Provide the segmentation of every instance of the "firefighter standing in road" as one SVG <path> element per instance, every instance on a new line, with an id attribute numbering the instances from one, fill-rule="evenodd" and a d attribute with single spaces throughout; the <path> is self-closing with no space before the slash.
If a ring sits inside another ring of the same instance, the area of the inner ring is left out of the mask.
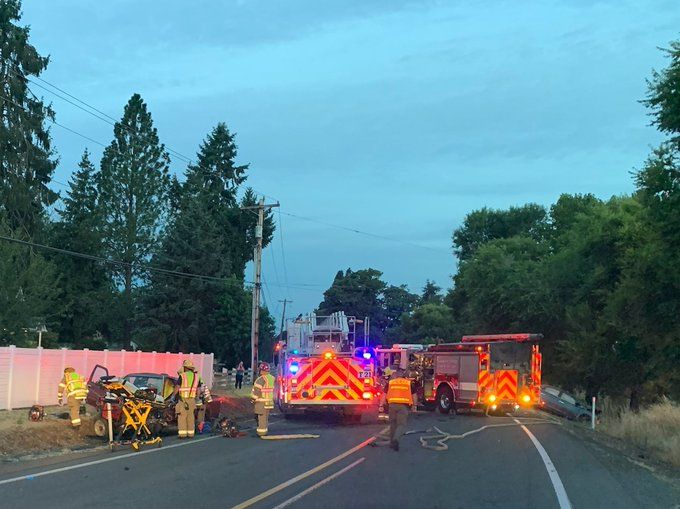
<path id="1" fill-rule="evenodd" d="M 398 370 L 393 378 L 389 381 L 386 399 L 389 406 L 390 440 L 390 445 L 395 451 L 399 451 L 399 440 L 405 432 L 408 419 L 409 411 L 413 404 L 413 400 L 411 388 L 411 383 L 404 375 L 404 370 Z"/>
<path id="2" fill-rule="evenodd" d="M 175 406 L 178 425 L 178 435 L 180 439 L 194 437 L 195 433 L 195 420 L 196 398 L 199 393 L 199 386 L 203 385 L 203 381 L 193 365 L 192 361 L 188 359 L 183 362 L 182 367 L 179 372 L 179 400 Z M 211 397 L 207 387 L 203 390 L 207 391 L 205 401 L 210 403 Z"/>
<path id="3" fill-rule="evenodd" d="M 71 367 L 64 368 L 64 376 L 59 384 L 58 397 L 59 406 L 63 404 L 63 398 L 65 394 L 69 409 L 72 427 L 77 429 L 81 426 L 80 409 L 81 405 L 86 399 L 88 392 L 84 379 Z"/>
<path id="4" fill-rule="evenodd" d="M 261 437 L 266 435 L 268 431 L 268 420 L 270 411 L 274 408 L 273 401 L 275 378 L 269 373 L 269 365 L 266 363 L 260 363 L 260 376 L 255 380 L 251 394 L 255 407 L 254 409 L 257 416 L 257 426 L 256 433 Z"/>

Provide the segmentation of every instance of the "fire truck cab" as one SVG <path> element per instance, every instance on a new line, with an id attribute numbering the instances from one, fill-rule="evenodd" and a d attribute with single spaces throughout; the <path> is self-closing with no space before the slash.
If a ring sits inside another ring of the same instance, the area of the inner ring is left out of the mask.
<path id="1" fill-rule="evenodd" d="M 356 347 L 356 325 L 363 322 L 340 311 L 328 316 L 306 315 L 289 322 L 287 328 L 287 342 L 278 350 L 276 402 L 284 416 L 312 411 L 319 412 L 335 412 L 359 417 L 363 414 L 375 413 L 376 419 L 380 392 L 376 374 L 375 351 L 367 346 Z"/>
<path id="2" fill-rule="evenodd" d="M 522 407 L 530 407 L 540 404 L 541 360 L 538 343 L 543 336 L 539 334 L 508 334 L 495 335 L 464 336 L 460 343 L 448 343 L 430 346 L 427 351 L 417 355 L 416 362 L 410 367 L 414 371 L 420 399 L 431 408 L 437 407 L 443 414 L 459 408 L 480 408 L 487 411 L 515 411 Z"/>

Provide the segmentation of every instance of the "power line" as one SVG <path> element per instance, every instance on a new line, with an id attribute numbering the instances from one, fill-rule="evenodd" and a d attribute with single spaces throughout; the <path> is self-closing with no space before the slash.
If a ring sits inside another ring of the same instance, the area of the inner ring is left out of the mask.
<path id="1" fill-rule="evenodd" d="M 35 85 L 98 119 L 114 127 L 118 123 L 124 129 L 132 133 L 136 132 L 133 128 L 121 123 L 117 120 L 109 115 L 55 85 L 39 77 L 35 76 L 35 78 L 46 84 L 87 107 L 86 108 L 57 93 L 27 77 L 10 70 L 14 75 Z M 188 164 L 194 162 L 191 158 L 165 145 L 166 150 L 177 158 Z M 32 95 L 38 100 L 40 100 L 35 93 L 28 88 Z M 96 140 L 89 140 L 99 144 Z"/>
<path id="2" fill-rule="evenodd" d="M 287 287 L 289 283 L 287 270 L 287 266 L 284 247 L 284 243 L 283 236 L 284 238 L 281 216 L 281 212 L 280 207 L 278 211 L 279 213 L 279 233 L 280 245 L 282 257 L 283 270 L 284 274 L 284 280 Z"/>
<path id="3" fill-rule="evenodd" d="M 279 211 L 282 214 L 302 220 L 320 224 L 330 227 L 370 237 L 379 239 L 403 244 L 440 253 L 450 254 L 450 252 L 439 249 L 391 237 L 381 235 L 361 230 L 351 227 L 336 224 L 296 214 Z"/>

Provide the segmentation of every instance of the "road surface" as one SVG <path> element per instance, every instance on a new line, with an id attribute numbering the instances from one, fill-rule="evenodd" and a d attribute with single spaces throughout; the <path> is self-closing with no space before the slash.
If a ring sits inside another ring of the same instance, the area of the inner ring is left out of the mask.
<path id="1" fill-rule="evenodd" d="M 661 508 L 680 507 L 680 496 L 673 483 L 626 459 L 622 454 L 578 437 L 558 424 L 538 420 L 530 414 L 516 419 L 527 424 L 525 431 L 513 418 L 476 415 L 447 416 L 427 413 L 412 416 L 408 428 L 417 432 L 435 426 L 454 437 L 445 442 L 449 450 L 438 451 L 423 449 L 416 433 L 403 437 L 400 452 L 367 444 L 385 425 L 342 425 L 334 420 L 277 420 L 271 425 L 270 434 L 319 433 L 319 439 L 277 440 L 264 441 L 251 436 L 238 439 L 196 437 L 192 442 L 167 438 L 162 449 L 147 449 L 144 453 L 93 451 L 0 466 L 0 506 L 15 508 L 167 508 L 172 507 L 219 508 L 244 507 L 261 508 L 489 508 Z"/>

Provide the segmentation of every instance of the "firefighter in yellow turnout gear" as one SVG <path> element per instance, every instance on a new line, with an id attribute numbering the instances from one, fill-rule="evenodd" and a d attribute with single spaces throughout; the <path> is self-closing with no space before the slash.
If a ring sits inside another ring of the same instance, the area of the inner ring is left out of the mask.
<path id="1" fill-rule="evenodd" d="M 195 433 L 195 421 L 196 399 L 199 392 L 199 388 L 204 385 L 203 381 L 190 360 L 186 359 L 183 363 L 182 367 L 179 372 L 179 399 L 176 405 L 175 409 L 177 417 L 178 435 L 180 439 L 194 437 Z M 205 403 L 209 403 L 212 399 L 208 387 L 203 387 Z"/>
<path id="2" fill-rule="evenodd" d="M 269 372 L 269 365 L 266 363 L 260 363 L 260 376 L 255 380 L 251 394 L 251 397 L 254 403 L 254 409 L 257 416 L 257 426 L 256 431 L 258 436 L 265 436 L 268 431 L 268 422 L 269 414 L 274 406 L 273 402 L 275 379 Z"/>
<path id="3" fill-rule="evenodd" d="M 80 411 L 81 404 L 85 401 L 88 391 L 86 384 L 82 376 L 77 373 L 73 367 L 68 367 L 64 369 L 64 376 L 59 384 L 58 395 L 58 399 L 59 405 L 62 405 L 64 396 L 66 396 L 67 404 L 69 408 L 70 417 L 73 428 L 79 428 L 81 424 Z"/>

